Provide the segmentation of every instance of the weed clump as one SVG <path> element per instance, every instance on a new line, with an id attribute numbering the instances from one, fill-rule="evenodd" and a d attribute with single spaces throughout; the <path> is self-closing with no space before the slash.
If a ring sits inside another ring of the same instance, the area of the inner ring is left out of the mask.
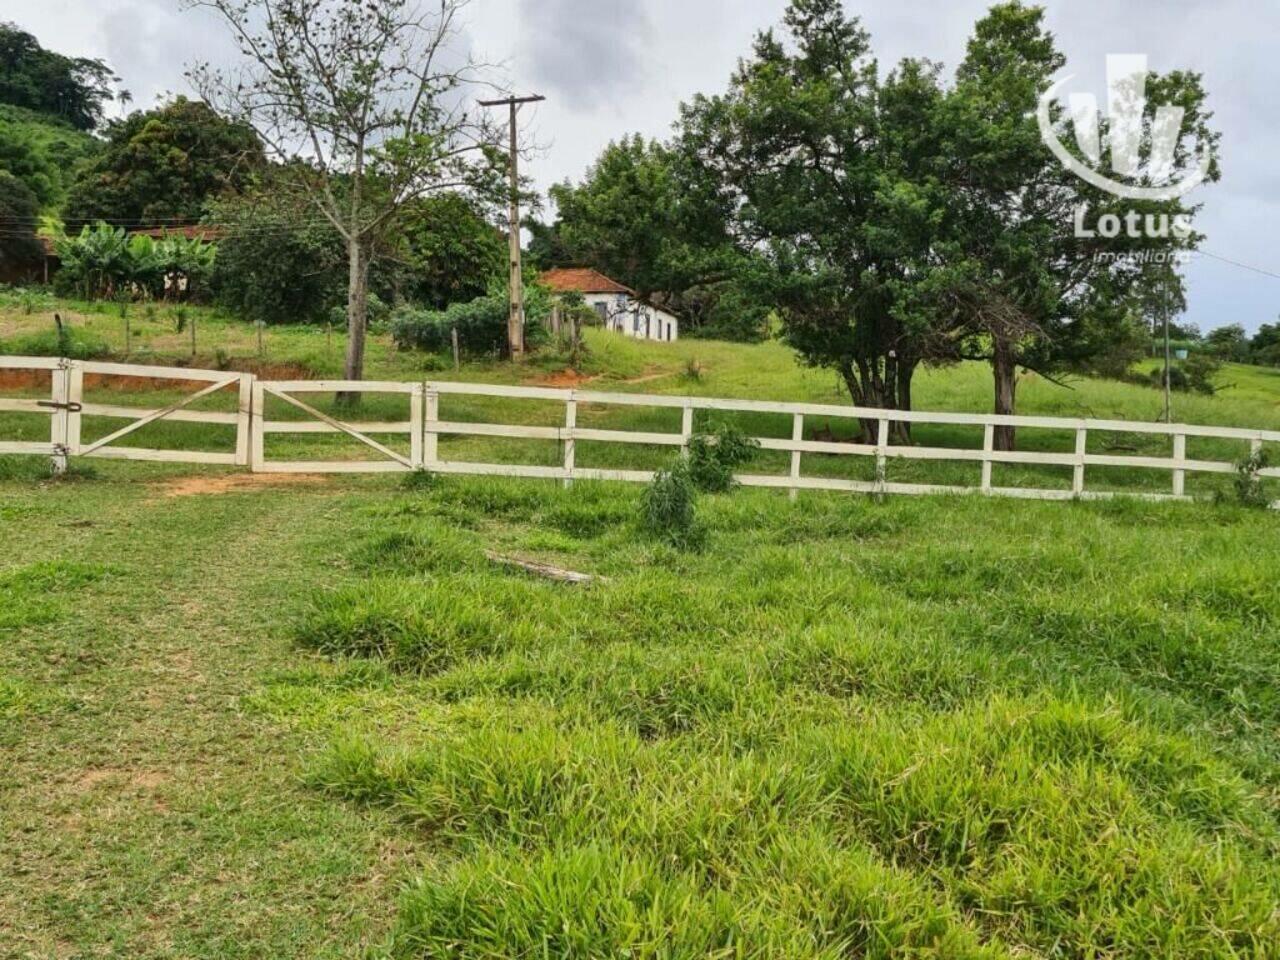
<path id="1" fill-rule="evenodd" d="M 658 472 L 643 494 L 641 505 L 642 525 L 647 532 L 677 548 L 696 551 L 704 548 L 706 540 L 706 528 L 697 522 L 696 511 L 697 489 L 693 480 L 689 461 L 681 455 L 669 468 Z"/>
<path id="2" fill-rule="evenodd" d="M 402 477 L 400 484 L 402 490 L 415 493 L 426 492 L 435 488 L 438 480 L 437 475 L 426 469 L 416 469 Z"/>
<path id="3" fill-rule="evenodd" d="M 1245 506 L 1264 508 L 1270 506 L 1270 500 L 1266 492 L 1261 472 L 1269 467 L 1269 459 L 1264 450 L 1257 450 L 1236 464 L 1236 475 L 1234 479 L 1234 488 L 1238 499 Z"/>
<path id="4" fill-rule="evenodd" d="M 690 439 L 688 458 L 690 480 L 698 490 L 711 493 L 729 492 L 736 484 L 734 470 L 749 461 L 760 447 L 759 442 L 743 433 L 740 429 L 730 424 L 721 423 L 715 425 L 710 432 L 699 433 Z"/>

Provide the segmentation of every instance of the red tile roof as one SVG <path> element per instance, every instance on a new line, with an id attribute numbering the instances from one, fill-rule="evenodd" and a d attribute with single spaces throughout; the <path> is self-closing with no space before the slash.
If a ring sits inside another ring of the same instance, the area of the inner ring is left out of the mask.
<path id="1" fill-rule="evenodd" d="M 634 291 L 591 268 L 557 268 L 544 272 L 540 278 L 540 282 L 555 292 L 576 291 L 582 293 L 620 293 L 634 295 Z"/>
<path id="2" fill-rule="evenodd" d="M 205 242 L 211 242 L 220 239 L 223 234 L 222 228 L 216 226 L 196 225 L 183 225 L 181 226 L 157 227 L 132 230 L 131 234 L 148 236 L 156 238 L 173 237 L 182 237 L 186 239 L 197 238 Z"/>

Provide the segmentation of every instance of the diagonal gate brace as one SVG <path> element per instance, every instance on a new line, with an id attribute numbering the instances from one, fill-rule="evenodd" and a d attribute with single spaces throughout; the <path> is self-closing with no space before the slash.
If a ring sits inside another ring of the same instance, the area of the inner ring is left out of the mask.
<path id="1" fill-rule="evenodd" d="M 355 429 L 327 415 L 297 398 L 264 385 L 265 392 L 284 400 L 325 423 L 371 447 L 377 451 L 412 470 L 414 466 L 411 461 Z"/>
<path id="2" fill-rule="evenodd" d="M 85 456 L 153 422 L 157 421 L 205 396 L 215 392 L 239 381 L 239 375 L 231 378 L 213 383 L 167 407 L 153 412 L 77 451 L 78 455 Z"/>

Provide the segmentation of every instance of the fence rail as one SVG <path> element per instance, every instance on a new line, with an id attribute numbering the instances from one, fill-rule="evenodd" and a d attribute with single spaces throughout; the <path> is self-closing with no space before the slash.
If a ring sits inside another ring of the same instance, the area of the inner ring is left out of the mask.
<path id="1" fill-rule="evenodd" d="M 791 454 L 787 474 L 739 475 L 743 485 L 798 490 L 828 490 L 892 494 L 969 493 L 1047 500 L 1096 499 L 1132 495 L 1155 499 L 1185 499 L 1188 474 L 1231 474 L 1237 469 L 1234 461 L 1188 458 L 1188 438 L 1235 441 L 1257 452 L 1264 443 L 1280 443 L 1280 431 L 1112 420 L 888 410 L 834 405 L 624 393 L 453 382 L 345 381 L 269 381 L 244 373 L 29 357 L 0 357 L 0 368 L 49 372 L 50 398 L 0 398 L 0 413 L 49 415 L 51 423 L 48 441 L 0 441 L 0 453 L 51 456 L 56 470 L 65 469 L 69 457 L 104 457 L 249 467 L 254 472 L 349 473 L 414 471 L 554 479 L 567 483 L 582 479 L 645 482 L 654 471 L 577 466 L 577 442 L 688 448 L 697 411 L 786 415 L 792 418 L 791 437 L 757 437 L 762 450 Z M 440 418 L 440 398 L 455 396 L 563 403 L 563 422 L 553 426 L 449 420 Z M 562 445 L 563 461 L 553 466 L 443 459 L 440 437 L 478 437 L 554 441 Z M 163 421 L 235 427 L 234 449 L 218 452 L 121 446 L 118 442 L 146 425 Z M 165 406 L 151 409 L 83 401 L 86 375 L 103 382 L 118 377 L 190 384 L 197 387 Z M 378 455 L 366 460 L 277 460 L 265 456 L 268 435 L 344 434 Z M 327 393 L 390 395 L 407 400 L 405 419 L 350 423 L 316 408 L 304 396 Z M 578 426 L 578 412 L 582 406 L 680 409 L 680 431 L 637 431 Z M 887 464 L 895 459 L 980 464 L 981 482 L 973 486 L 894 482 L 887 478 Z M 968 448 L 890 444 L 891 423 L 982 427 L 983 446 Z M 1169 472 L 1168 492 L 1128 492 L 1086 489 L 1089 467 L 1126 468 Z M 1076 437 L 1072 452 L 1000 451 L 993 446 L 996 426 L 1066 431 Z M 992 470 L 998 463 L 1071 468 L 1071 489 L 996 486 Z M 1171 456 L 1120 455 L 1088 452 L 1089 436 L 1102 433 L 1148 434 L 1171 438 Z M 804 475 L 804 455 L 860 456 L 875 461 L 875 480 L 858 480 Z M 878 442 L 871 444 L 805 438 L 806 417 L 876 423 Z M 128 420 L 127 424 L 89 443 L 81 439 L 83 417 Z M 197 411 L 189 408 L 198 400 L 227 389 L 237 392 L 235 411 Z M 307 419 L 266 419 L 268 399 L 299 410 Z M 377 437 L 408 437 L 408 453 L 395 450 Z M 1280 466 L 1259 471 L 1262 478 L 1280 478 Z"/>

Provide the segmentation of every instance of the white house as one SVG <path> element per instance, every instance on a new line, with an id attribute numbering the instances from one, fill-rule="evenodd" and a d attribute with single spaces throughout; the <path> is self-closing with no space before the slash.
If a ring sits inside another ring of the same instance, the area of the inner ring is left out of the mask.
<path id="1" fill-rule="evenodd" d="M 586 303 L 598 313 L 604 328 L 633 337 L 658 341 L 674 341 L 678 339 L 679 321 L 675 315 L 640 300 L 634 291 L 591 268 L 556 268 L 543 273 L 539 281 L 555 292 L 577 292 L 582 294 Z"/>

